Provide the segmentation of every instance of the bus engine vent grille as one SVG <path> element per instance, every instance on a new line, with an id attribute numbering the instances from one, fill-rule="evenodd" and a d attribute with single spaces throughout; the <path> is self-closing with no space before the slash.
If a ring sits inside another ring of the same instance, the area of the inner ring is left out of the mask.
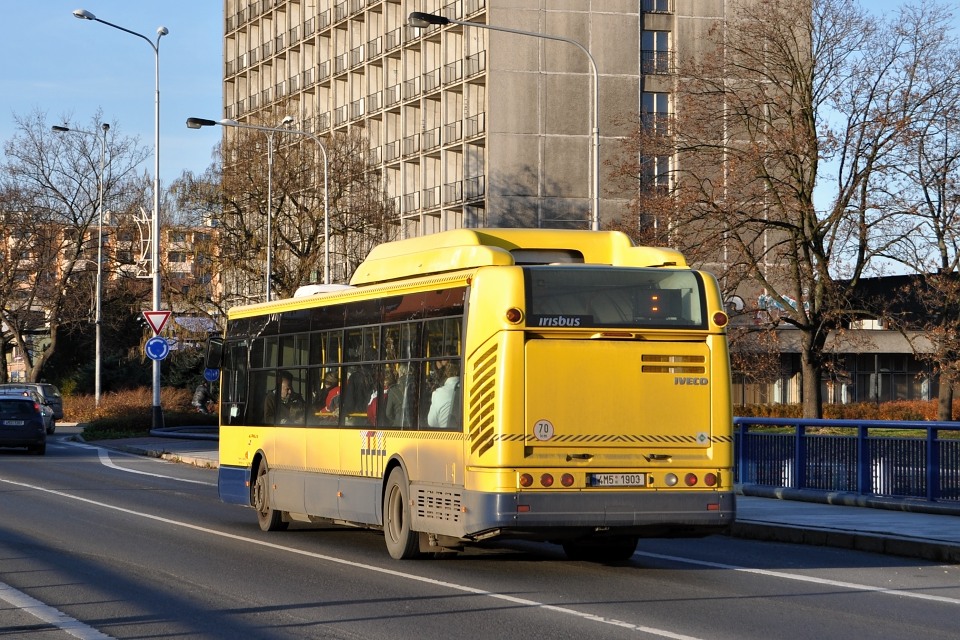
<path id="1" fill-rule="evenodd" d="M 431 520 L 456 523 L 460 522 L 462 511 L 462 493 L 434 488 L 423 488 L 417 490 L 415 498 L 418 517 Z"/>

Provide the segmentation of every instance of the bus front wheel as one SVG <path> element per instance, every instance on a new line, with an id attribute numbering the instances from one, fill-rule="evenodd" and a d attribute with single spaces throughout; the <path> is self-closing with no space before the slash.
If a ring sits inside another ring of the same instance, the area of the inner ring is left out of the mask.
<path id="1" fill-rule="evenodd" d="M 259 525 L 262 531 L 274 531 L 285 530 L 289 524 L 282 519 L 282 512 L 271 508 L 269 496 L 268 473 L 268 464 L 264 458 L 258 468 L 255 482 L 253 486 L 253 505 L 256 510 Z"/>
<path id="2" fill-rule="evenodd" d="M 386 545 L 391 557 L 398 560 L 415 558 L 419 556 L 419 535 L 410 528 L 410 516 L 409 491 L 404 472 L 398 466 L 389 474 L 385 490 L 383 504 L 383 528 Z"/>

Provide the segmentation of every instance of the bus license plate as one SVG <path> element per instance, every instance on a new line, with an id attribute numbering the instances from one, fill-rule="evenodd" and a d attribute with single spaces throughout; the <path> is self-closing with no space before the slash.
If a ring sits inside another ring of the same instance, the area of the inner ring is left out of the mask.
<path id="1" fill-rule="evenodd" d="M 604 474 L 590 474 L 590 486 L 601 487 L 641 487 L 646 485 L 646 475 L 642 473 L 608 473 Z"/>

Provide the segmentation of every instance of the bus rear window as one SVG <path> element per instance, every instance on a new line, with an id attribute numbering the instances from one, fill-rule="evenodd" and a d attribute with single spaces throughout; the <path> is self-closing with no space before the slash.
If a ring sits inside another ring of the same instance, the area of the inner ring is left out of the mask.
<path id="1" fill-rule="evenodd" d="M 525 268 L 528 327 L 671 328 L 677 327 L 702 329 L 707 327 L 703 283 L 698 273 L 691 271 L 581 266 L 540 266 Z"/>

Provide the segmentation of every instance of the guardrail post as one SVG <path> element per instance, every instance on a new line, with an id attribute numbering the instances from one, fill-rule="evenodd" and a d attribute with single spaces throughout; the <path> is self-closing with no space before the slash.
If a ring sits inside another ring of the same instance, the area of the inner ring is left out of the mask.
<path id="1" fill-rule="evenodd" d="M 857 478 L 857 487 L 859 495 L 865 495 L 873 492 L 871 475 L 872 463 L 870 457 L 868 437 L 868 427 L 864 425 L 857 425 L 857 465 L 858 469 Z"/>
<path id="2" fill-rule="evenodd" d="M 805 487 L 806 481 L 806 448 L 805 427 L 802 420 L 795 425 L 795 445 L 794 468 L 794 488 L 800 489 Z"/>
<path id="3" fill-rule="evenodd" d="M 938 437 L 938 429 L 931 427 L 927 427 L 926 450 L 926 499 L 930 501 L 935 501 L 939 500 L 941 493 L 939 469 L 940 469 L 940 452 L 937 441 Z"/>

